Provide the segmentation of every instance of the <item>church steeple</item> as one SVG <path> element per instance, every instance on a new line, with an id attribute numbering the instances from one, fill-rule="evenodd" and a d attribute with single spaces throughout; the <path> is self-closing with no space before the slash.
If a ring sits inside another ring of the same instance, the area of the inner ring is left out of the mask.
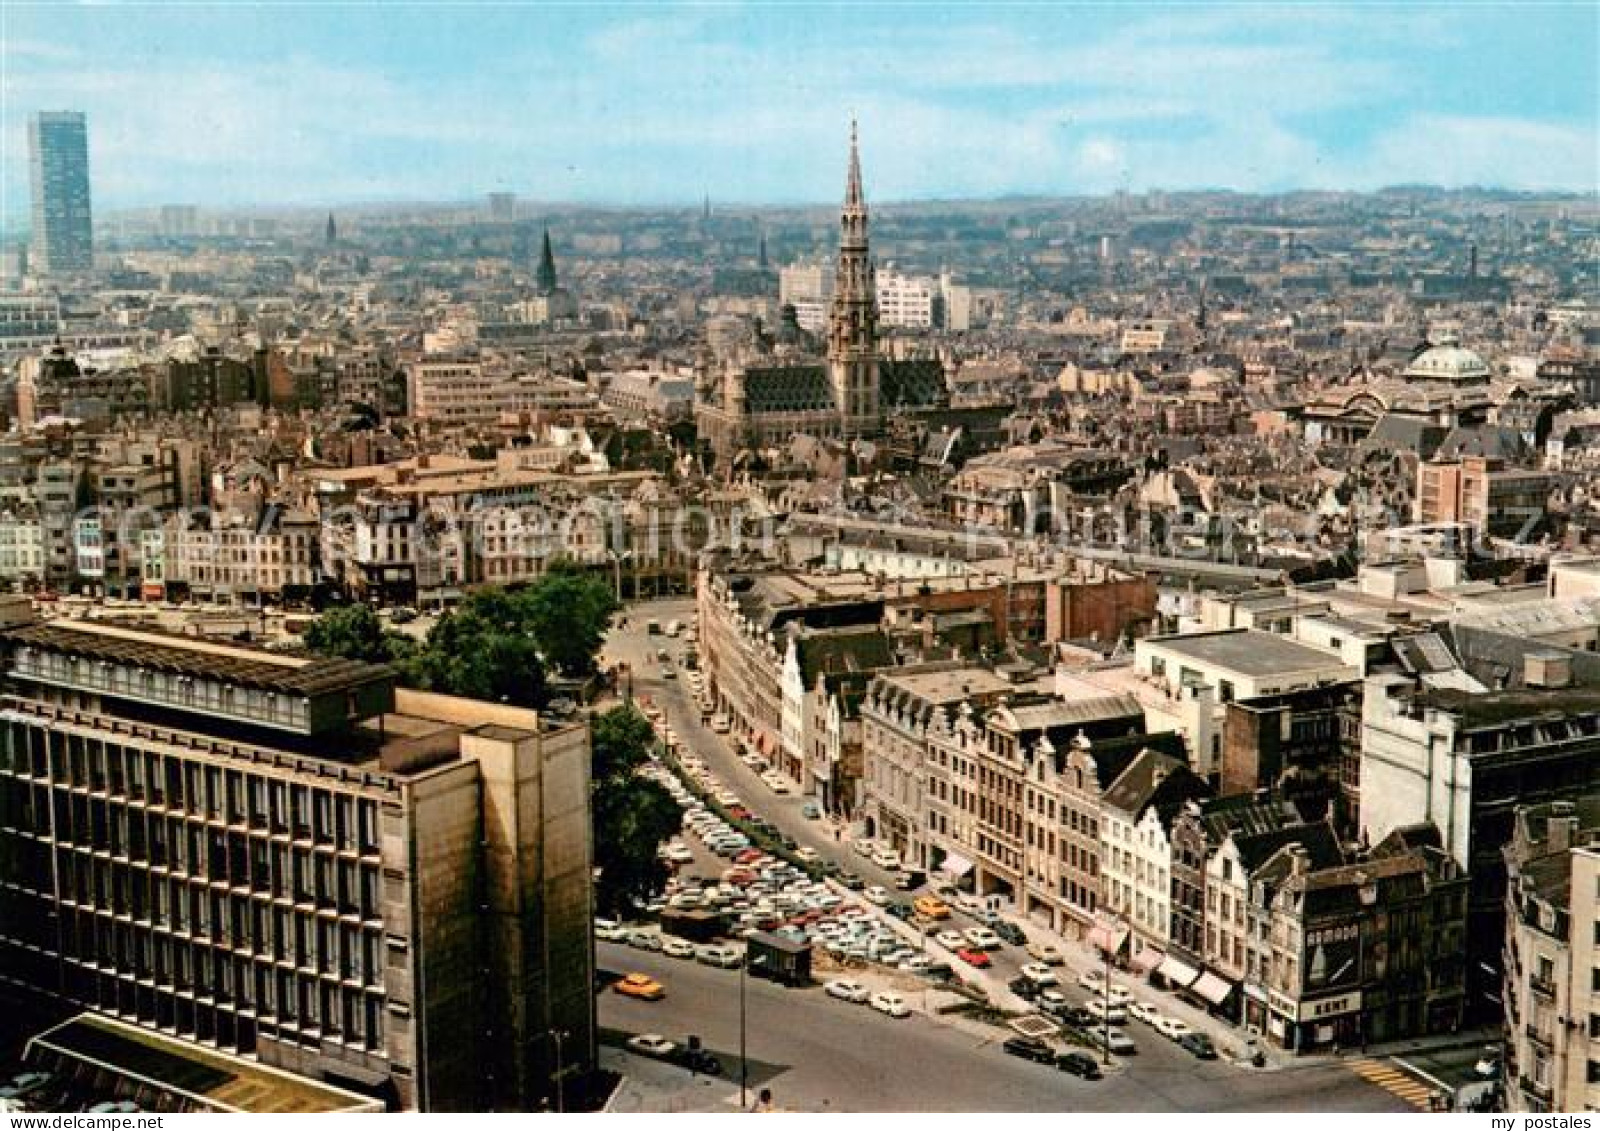
<path id="1" fill-rule="evenodd" d="M 852 119 L 846 190 L 840 221 L 840 243 L 828 332 L 828 362 L 836 399 L 846 435 L 875 431 L 878 423 L 879 391 L 876 339 L 877 314 L 874 271 L 868 247 L 868 214 L 862 185 L 857 128 Z"/>
<path id="2" fill-rule="evenodd" d="M 544 294 L 549 294 L 557 289 L 558 283 L 549 232 L 547 225 L 544 230 L 540 260 L 537 268 L 535 281 L 538 290 Z"/>
<path id="3" fill-rule="evenodd" d="M 333 213 L 329 212 L 326 222 L 325 229 L 325 241 L 327 245 L 331 247 L 337 242 L 338 236 L 337 227 Z"/>

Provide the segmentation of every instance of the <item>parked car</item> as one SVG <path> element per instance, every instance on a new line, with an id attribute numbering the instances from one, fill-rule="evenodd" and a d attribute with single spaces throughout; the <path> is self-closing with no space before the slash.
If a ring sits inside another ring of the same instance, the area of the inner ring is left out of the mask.
<path id="1" fill-rule="evenodd" d="M 1053 986 L 1058 984 L 1058 978 L 1051 967 L 1042 963 L 1032 962 L 1024 964 L 1021 968 L 1021 975 L 1039 987 Z"/>
<path id="2" fill-rule="evenodd" d="M 986 927 L 972 927 L 963 932 L 965 937 L 971 946 L 984 950 L 997 949 L 1002 945 L 1001 941 L 994 931 Z"/>
<path id="3" fill-rule="evenodd" d="M 913 907 L 917 914 L 929 919 L 938 920 L 948 919 L 951 915 L 951 911 L 948 905 L 940 899 L 931 895 L 924 895 L 914 900 Z"/>
<path id="4" fill-rule="evenodd" d="M 1055 1064 L 1057 1057 L 1052 1047 L 1040 1039 L 1024 1036 L 1015 1036 L 1002 1042 L 1002 1050 L 1010 1055 L 1043 1064 Z"/>
<path id="5" fill-rule="evenodd" d="M 878 867 L 892 871 L 898 871 L 901 867 L 902 862 L 899 853 L 889 848 L 878 848 L 873 851 L 871 859 Z"/>
<path id="6" fill-rule="evenodd" d="M 660 1059 L 666 1059 L 677 1050 L 677 1044 L 661 1035 L 653 1033 L 645 1033 L 629 1038 L 626 1043 L 630 1051 Z"/>
<path id="7" fill-rule="evenodd" d="M 957 951 L 966 948 L 966 941 L 960 932 L 952 930 L 946 930 L 938 933 L 934 940 L 947 949 Z"/>
<path id="8" fill-rule="evenodd" d="M 1025 945 L 1028 953 L 1033 959 L 1051 966 L 1064 964 L 1065 955 L 1058 947 L 1050 943 L 1036 940 Z"/>
<path id="9" fill-rule="evenodd" d="M 697 947 L 695 953 L 696 960 L 704 964 L 725 969 L 737 968 L 744 960 L 743 948 L 728 944 L 714 944 Z"/>
<path id="10" fill-rule="evenodd" d="M 1083 1052 L 1072 1050 L 1061 1053 L 1056 1060 L 1056 1067 L 1060 1070 L 1090 1080 L 1097 1080 L 1101 1078 L 1102 1073 L 1094 1058 Z"/>
<path id="11" fill-rule="evenodd" d="M 1124 1007 L 1116 1005 L 1109 1005 L 1100 998 L 1096 997 L 1091 999 L 1085 1004 L 1084 1009 L 1095 1022 L 1117 1025 L 1126 1023 L 1128 1014 Z"/>
<path id="12" fill-rule="evenodd" d="M 870 902 L 880 906 L 886 904 L 889 898 L 887 890 L 878 884 L 867 887 L 863 892 L 863 896 Z"/>
<path id="13" fill-rule="evenodd" d="M 596 939 L 603 941 L 621 941 L 626 937 L 627 931 L 618 923 L 612 920 L 601 918 L 597 918 L 594 922 L 594 934 Z"/>
<path id="14" fill-rule="evenodd" d="M 680 958 L 693 958 L 695 954 L 695 946 L 687 940 L 671 936 L 664 936 L 662 942 L 662 953 L 669 957 Z"/>
<path id="15" fill-rule="evenodd" d="M 993 924 L 992 929 L 1005 943 L 1016 946 L 1026 946 L 1028 942 L 1027 936 L 1020 927 L 1007 921 L 1001 920 Z"/>
<path id="16" fill-rule="evenodd" d="M 814 802 L 806 802 L 801 809 L 801 813 L 804 818 L 811 820 L 816 820 L 820 819 L 822 815 L 822 811 L 819 805 Z"/>
<path id="17" fill-rule="evenodd" d="M 723 1072 L 722 1062 L 714 1055 L 702 1048 L 686 1048 L 682 1053 L 680 1058 L 682 1063 L 693 1072 L 697 1072 L 709 1076 L 720 1076 Z"/>
<path id="18" fill-rule="evenodd" d="M 1203 1060 L 1212 1060 L 1217 1059 L 1217 1052 L 1210 1038 L 1202 1033 L 1192 1032 L 1178 1039 L 1178 1044 L 1197 1058 Z"/>
<path id="19" fill-rule="evenodd" d="M 840 1000 L 853 1003 L 863 1003 L 867 1001 L 870 995 L 866 987 L 860 983 L 852 980 L 842 979 L 834 979 L 825 984 L 824 989 L 827 994 Z"/>
<path id="20" fill-rule="evenodd" d="M 993 964 L 987 951 L 966 947 L 957 950 L 957 956 L 970 965 L 976 968 L 988 968 Z"/>
<path id="21" fill-rule="evenodd" d="M 1008 984 L 1008 989 L 1022 999 L 1032 1001 L 1037 998 L 1040 987 L 1030 979 L 1024 976 L 1019 976 L 1011 980 Z"/>
<path id="22" fill-rule="evenodd" d="M 1146 1024 L 1155 1025 L 1163 1016 L 1155 1006 L 1149 1003 L 1141 1001 L 1136 1001 L 1127 1007 L 1130 1016 Z"/>
<path id="23" fill-rule="evenodd" d="M 1177 1018 L 1169 1016 L 1163 1016 L 1154 1023 L 1154 1028 L 1163 1035 L 1174 1041 L 1179 1041 L 1194 1031 L 1184 1022 Z"/>
<path id="24" fill-rule="evenodd" d="M 619 994 L 643 1000 L 654 1001 L 664 998 L 665 992 L 663 985 L 654 979 L 642 973 L 630 973 L 615 984 L 614 989 Z"/>
<path id="25" fill-rule="evenodd" d="M 1133 1055 L 1137 1053 L 1137 1045 L 1121 1029 L 1112 1029 L 1107 1033 L 1096 1027 L 1091 1027 L 1083 1031 L 1085 1037 L 1094 1047 L 1105 1049 L 1116 1055 Z"/>
<path id="26" fill-rule="evenodd" d="M 910 1010 L 903 997 L 897 993 L 886 991 L 880 991 L 872 995 L 869 1003 L 872 1009 L 891 1017 L 902 1018 L 909 1016 Z"/>
<path id="27" fill-rule="evenodd" d="M 922 886 L 926 881 L 926 873 L 916 869 L 909 869 L 901 872 L 895 879 L 896 889 L 902 891 L 912 891 Z"/>
<path id="28" fill-rule="evenodd" d="M 1103 992 L 1106 981 L 1105 976 L 1099 969 L 1091 969 L 1080 975 L 1077 981 L 1079 986 L 1084 989 L 1098 994 Z"/>

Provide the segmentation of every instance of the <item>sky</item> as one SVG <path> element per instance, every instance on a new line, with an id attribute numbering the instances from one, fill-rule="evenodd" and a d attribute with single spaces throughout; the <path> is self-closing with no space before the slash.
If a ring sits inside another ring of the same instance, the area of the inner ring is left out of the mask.
<path id="1" fill-rule="evenodd" d="M 27 213 L 26 117 L 39 108 L 87 112 L 96 211 L 184 202 L 212 207 L 470 199 L 498 189 L 537 201 L 629 204 L 835 202 L 841 193 L 849 120 L 858 116 L 867 195 L 880 201 L 1209 188 L 1267 192 L 1307 188 L 1366 190 L 1399 183 L 1595 191 L 1600 180 L 1600 3 L 1219 4 L 873 3 L 352 4 L 5 3 L 0 15 L 0 217 Z"/>

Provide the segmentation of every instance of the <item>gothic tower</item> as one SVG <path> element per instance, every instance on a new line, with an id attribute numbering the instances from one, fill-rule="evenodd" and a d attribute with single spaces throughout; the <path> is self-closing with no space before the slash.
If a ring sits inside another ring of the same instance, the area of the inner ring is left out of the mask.
<path id="1" fill-rule="evenodd" d="M 879 425 L 879 379 L 876 346 L 877 315 L 874 271 L 868 249 L 868 215 L 862 188 L 856 128 L 852 120 L 846 193 L 841 215 L 841 238 L 828 329 L 828 368 L 844 436 L 876 433 Z"/>
<path id="2" fill-rule="evenodd" d="M 535 284 L 539 294 L 548 295 L 557 289 L 557 276 L 548 227 L 544 229 L 540 258 L 535 277 Z"/>

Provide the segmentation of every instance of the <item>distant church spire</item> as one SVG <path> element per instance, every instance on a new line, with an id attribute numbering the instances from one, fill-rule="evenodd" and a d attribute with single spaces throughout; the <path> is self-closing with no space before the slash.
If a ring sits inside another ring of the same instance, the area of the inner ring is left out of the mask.
<path id="1" fill-rule="evenodd" d="M 865 209 L 860 168 L 857 126 L 856 120 L 852 117 L 850 133 L 850 151 L 845 203 L 845 209 L 858 208 Z"/>
<path id="2" fill-rule="evenodd" d="M 536 285 L 539 291 L 546 294 L 553 292 L 558 286 L 557 277 L 549 231 L 546 225 L 543 234 L 541 254 L 536 274 Z"/>
<path id="3" fill-rule="evenodd" d="M 876 347 L 877 315 L 875 277 L 868 244 L 868 215 L 862 185 L 856 124 L 852 119 L 846 191 L 840 218 L 840 241 L 828 330 L 828 363 L 836 401 L 840 409 L 846 436 L 876 431 L 879 421 L 879 371 Z"/>
<path id="4" fill-rule="evenodd" d="M 758 248 L 758 266 L 763 271 L 769 268 L 767 241 L 764 231 L 760 236 Z"/>
<path id="5" fill-rule="evenodd" d="M 336 223 L 332 212 L 330 211 L 327 218 L 325 230 L 325 238 L 327 245 L 332 246 L 337 242 L 338 234 Z"/>

